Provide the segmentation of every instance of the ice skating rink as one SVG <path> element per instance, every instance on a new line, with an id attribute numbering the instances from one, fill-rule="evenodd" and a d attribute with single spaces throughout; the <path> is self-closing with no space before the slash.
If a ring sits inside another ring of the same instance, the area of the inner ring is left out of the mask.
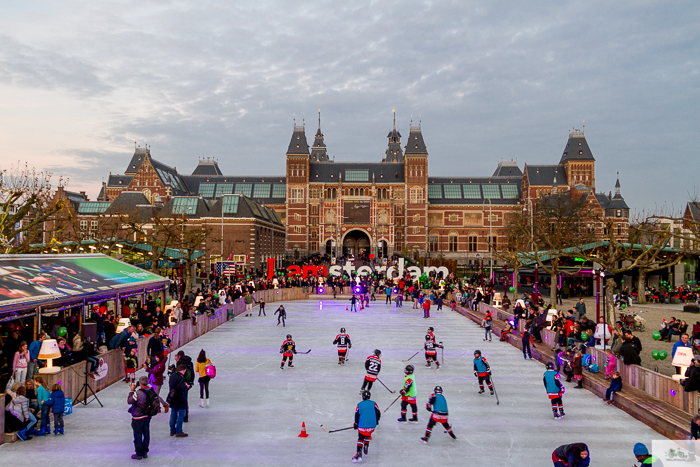
<path id="1" fill-rule="evenodd" d="M 562 443 L 587 442 L 594 466 L 634 466 L 633 445 L 641 441 L 651 448 L 651 440 L 662 438 L 656 432 L 592 394 L 567 382 L 564 400 L 566 418 L 555 422 L 542 382 L 543 365 L 533 360 L 524 361 L 519 350 L 497 340 L 483 342 L 483 329 L 447 308 L 427 319 L 409 303 L 398 309 L 377 301 L 358 313 L 346 311 L 347 301 L 312 301 L 286 302 L 287 327 L 276 326 L 275 304 L 267 305 L 267 317 L 244 317 L 240 316 L 182 348 L 194 361 L 202 348 L 217 368 L 217 376 L 211 383 L 211 408 L 198 408 L 199 384 L 195 384 L 189 395 L 190 419 L 183 427 L 189 438 L 169 437 L 168 415 L 157 415 L 152 421 L 149 459 L 132 461 L 133 441 L 127 402 L 128 386 L 120 382 L 97 394 L 105 407 L 94 402 L 86 407 L 76 405 L 72 414 L 65 417 L 65 436 L 52 435 L 0 446 L 1 466 L 37 465 L 48 466 L 118 466 L 136 464 L 198 467 L 220 465 L 261 466 L 326 466 L 349 465 L 355 452 L 356 431 L 352 430 L 328 434 L 319 425 L 334 429 L 351 426 L 364 374 L 364 360 L 376 347 L 382 351 L 382 370 L 379 377 L 391 390 L 401 389 L 405 360 L 422 348 L 427 327 L 434 326 L 437 341 L 443 341 L 445 362 L 440 371 L 426 368 L 422 352 L 408 363 L 416 365 L 419 424 L 398 424 L 399 401 L 383 415 L 363 464 L 382 466 L 551 466 L 551 452 Z M 424 405 L 435 384 L 443 387 L 457 441 L 453 441 L 437 424 L 428 445 L 419 442 L 430 416 Z M 500 404 L 490 395 L 477 395 L 478 385 L 472 369 L 473 351 L 479 348 L 490 363 Z M 292 334 L 298 351 L 313 350 L 307 355 L 295 355 L 293 369 L 280 370 L 279 348 L 287 333 Z M 353 344 L 346 366 L 337 366 L 337 352 L 332 342 L 342 326 L 346 328 Z M 382 411 L 397 397 L 375 382 L 371 395 Z M 297 437 L 304 421 L 309 438 Z"/>

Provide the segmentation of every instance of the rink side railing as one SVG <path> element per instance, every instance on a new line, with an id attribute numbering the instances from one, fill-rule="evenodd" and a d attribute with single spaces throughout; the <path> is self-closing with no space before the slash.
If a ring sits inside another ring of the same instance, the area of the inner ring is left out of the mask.
<path id="1" fill-rule="evenodd" d="M 616 371 L 619 371 L 623 381 L 623 385 L 629 385 L 642 391 L 648 395 L 687 413 L 693 415 L 697 412 L 695 393 L 686 393 L 679 382 L 670 377 L 637 365 L 625 365 L 621 359 L 616 358 Z M 514 315 L 503 310 L 485 304 L 480 302 L 479 311 L 484 314 L 490 310 L 496 319 L 505 322 L 513 319 Z M 604 351 L 594 348 L 589 348 L 588 352 L 593 362 L 598 363 L 600 373 L 605 371 L 604 363 L 607 359 Z M 552 348 L 557 338 L 556 333 L 548 329 L 542 330 L 543 345 Z M 512 339 L 512 344 L 522 349 L 521 339 Z M 524 320 L 518 320 L 518 331 L 522 333 L 524 326 Z"/>
<path id="2" fill-rule="evenodd" d="M 211 316 L 197 315 L 195 320 L 189 319 L 183 321 L 164 330 L 172 342 L 171 347 L 173 352 L 186 344 L 221 325 L 233 317 L 245 313 L 245 304 L 242 298 L 232 303 L 219 307 Z M 59 382 L 66 398 L 71 398 L 74 405 L 84 399 L 84 391 L 80 392 L 86 380 L 85 374 L 86 365 L 84 361 L 65 368 L 54 374 L 41 374 L 48 388 Z M 119 349 L 110 351 L 98 357 L 107 363 L 108 369 L 107 375 L 97 381 L 87 377 L 88 386 L 96 393 L 125 378 L 123 353 Z M 302 288 L 287 288 L 285 289 L 273 289 L 256 291 L 254 295 L 257 301 L 262 299 L 267 303 L 305 299 L 309 295 L 302 292 Z M 148 338 L 137 339 L 137 352 L 139 367 L 147 360 L 147 348 Z M 0 413 L 0 427 L 4 428 L 5 413 L 4 404 Z M 0 444 L 6 441 L 4 434 L 0 439 Z M 175 363 L 172 358 L 170 364 Z M 197 356 L 191 355 L 194 360 Z M 254 305 L 256 309 L 260 306 Z M 88 400 L 92 399 L 91 394 Z"/>

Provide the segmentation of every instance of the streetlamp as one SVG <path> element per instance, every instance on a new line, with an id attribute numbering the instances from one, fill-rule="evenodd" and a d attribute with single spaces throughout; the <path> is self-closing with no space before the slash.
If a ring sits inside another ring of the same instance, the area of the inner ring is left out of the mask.
<path id="1" fill-rule="evenodd" d="M 533 241 L 534 234 L 534 225 L 533 227 L 534 221 L 533 222 L 534 216 L 534 212 L 532 200 L 529 198 L 527 198 L 527 205 L 523 207 L 523 211 L 527 213 L 528 211 L 528 205 L 530 209 L 529 211 L 530 213 L 530 243 L 529 247 L 532 251 L 534 240 Z"/>
<path id="2" fill-rule="evenodd" d="M 603 283 L 603 315 L 604 319 L 603 336 L 602 341 L 603 339 L 603 351 L 607 350 L 606 349 L 607 325 L 606 293 L 607 289 L 607 284 L 605 278 L 606 274 L 612 274 L 612 273 L 603 269 L 599 269 L 595 271 L 599 275 L 600 279 Z"/>

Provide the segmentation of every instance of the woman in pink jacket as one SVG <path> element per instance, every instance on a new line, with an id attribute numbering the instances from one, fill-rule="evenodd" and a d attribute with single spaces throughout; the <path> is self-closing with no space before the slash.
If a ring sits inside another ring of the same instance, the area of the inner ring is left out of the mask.
<path id="1" fill-rule="evenodd" d="M 27 377 L 27 367 L 30 360 L 28 349 L 28 345 L 26 341 L 22 341 L 19 346 L 18 350 L 14 356 L 12 370 L 14 375 L 15 381 L 19 383 L 24 384 Z M 30 378 L 34 376 L 31 374 Z"/>

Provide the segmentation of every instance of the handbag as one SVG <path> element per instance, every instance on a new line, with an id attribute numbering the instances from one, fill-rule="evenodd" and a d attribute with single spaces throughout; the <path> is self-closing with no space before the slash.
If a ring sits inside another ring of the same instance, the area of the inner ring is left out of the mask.
<path id="1" fill-rule="evenodd" d="M 167 399 L 166 397 L 166 402 L 169 406 L 171 404 L 172 400 L 176 397 L 177 393 L 176 389 L 171 389 L 168 394 Z"/>
<path id="2" fill-rule="evenodd" d="M 205 368 L 206 375 L 210 377 L 212 379 L 214 379 L 216 375 L 216 368 L 212 363 Z"/>

